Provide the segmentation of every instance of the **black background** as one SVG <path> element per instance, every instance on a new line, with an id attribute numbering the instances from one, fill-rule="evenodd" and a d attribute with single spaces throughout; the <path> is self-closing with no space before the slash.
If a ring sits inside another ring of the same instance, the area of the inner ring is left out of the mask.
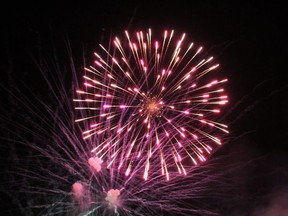
<path id="1" fill-rule="evenodd" d="M 81 71 L 85 59 L 88 63 L 93 61 L 93 52 L 98 48 L 98 44 L 109 40 L 111 35 L 122 35 L 124 29 L 131 31 L 150 28 L 159 30 L 172 29 L 178 32 L 186 32 L 188 39 L 198 44 L 204 46 L 205 50 L 215 57 L 220 64 L 222 73 L 229 79 L 227 90 L 229 97 L 229 102 L 224 119 L 229 125 L 231 133 L 226 145 L 214 154 L 234 154 L 234 160 L 243 162 L 242 168 L 235 179 L 242 179 L 241 189 L 235 191 L 241 195 L 239 199 L 222 206 L 224 212 L 231 212 L 227 215 L 283 215 L 288 214 L 288 195 L 287 191 L 288 173 L 287 145 L 288 121 L 287 48 L 287 38 L 284 33 L 287 27 L 285 6 L 274 2 L 246 1 L 239 2 L 223 1 L 119 1 L 95 1 L 91 4 L 82 2 L 77 4 L 70 2 L 65 4 L 39 3 L 29 5 L 23 4 L 12 4 L 2 7 L 1 22 L 1 83 L 6 89 L 17 88 L 24 84 L 39 91 L 39 95 L 46 95 L 42 80 L 32 56 L 47 58 L 53 58 L 56 51 L 60 64 L 67 62 L 67 40 L 71 47 L 76 67 Z M 2 100 L 3 105 L 7 99 L 3 92 Z M 1 122 L 1 126 L 5 127 L 5 122 Z M 236 182 L 235 187 L 240 185 Z"/>

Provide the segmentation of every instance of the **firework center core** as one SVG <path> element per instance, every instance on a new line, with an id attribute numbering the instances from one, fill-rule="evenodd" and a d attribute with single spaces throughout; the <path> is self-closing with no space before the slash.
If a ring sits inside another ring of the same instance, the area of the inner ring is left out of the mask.
<path id="1" fill-rule="evenodd" d="M 155 98 L 156 97 L 151 97 L 153 98 L 148 98 L 144 101 L 143 106 L 145 114 L 149 116 L 159 116 L 160 114 L 160 113 L 162 106 L 163 103 Z"/>

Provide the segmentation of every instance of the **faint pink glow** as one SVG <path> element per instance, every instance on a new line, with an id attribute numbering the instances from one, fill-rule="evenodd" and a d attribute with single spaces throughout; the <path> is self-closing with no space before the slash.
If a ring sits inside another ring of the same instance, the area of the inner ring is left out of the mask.
<path id="1" fill-rule="evenodd" d="M 100 158 L 96 157 L 90 157 L 88 160 L 89 165 L 96 171 L 98 172 L 101 171 L 101 165 L 103 162 Z"/>
<path id="2" fill-rule="evenodd" d="M 107 202 L 108 200 L 109 205 L 111 205 L 113 207 L 117 207 L 117 206 L 119 203 L 118 197 L 120 196 L 120 190 L 116 189 L 110 189 L 107 193 L 107 195 L 105 199 Z"/>
<path id="3" fill-rule="evenodd" d="M 79 182 L 75 182 L 72 186 L 72 190 L 74 199 L 78 201 L 79 201 L 84 197 L 85 189 L 83 185 L 84 184 L 82 184 Z"/>

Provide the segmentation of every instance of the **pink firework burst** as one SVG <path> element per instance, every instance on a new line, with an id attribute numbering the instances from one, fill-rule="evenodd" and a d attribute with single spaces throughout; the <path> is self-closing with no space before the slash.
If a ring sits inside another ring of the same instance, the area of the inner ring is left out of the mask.
<path id="1" fill-rule="evenodd" d="M 186 42 L 186 33 L 178 36 L 173 31 L 165 31 L 160 41 L 153 39 L 151 29 L 146 32 L 139 31 L 133 36 L 126 31 L 123 39 L 115 37 L 109 50 L 100 44 L 101 50 L 95 54 L 96 60 L 93 66 L 85 68 L 84 83 L 83 89 L 77 91 L 77 99 L 74 99 L 76 110 L 80 110 L 81 115 L 75 122 L 83 122 L 85 126 L 83 137 L 93 144 L 91 151 L 97 159 L 103 160 L 109 168 L 112 164 L 125 172 L 127 176 L 139 171 L 143 172 L 143 176 L 146 181 L 150 172 L 159 172 L 169 180 L 169 170 L 177 170 L 181 174 L 187 175 L 185 167 L 205 161 L 214 148 L 222 144 L 219 136 L 223 133 L 228 133 L 227 126 L 215 120 L 219 114 L 222 106 L 229 102 L 222 86 L 228 79 L 215 79 L 213 74 L 219 65 L 212 63 L 213 57 L 201 57 L 202 48 Z"/>

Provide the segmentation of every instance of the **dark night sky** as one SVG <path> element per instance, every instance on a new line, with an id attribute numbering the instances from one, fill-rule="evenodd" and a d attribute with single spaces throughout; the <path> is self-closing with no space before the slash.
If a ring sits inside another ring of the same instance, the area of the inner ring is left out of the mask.
<path id="1" fill-rule="evenodd" d="M 178 32 L 186 32 L 189 39 L 197 44 L 204 46 L 205 50 L 215 57 L 221 66 L 221 70 L 225 76 L 229 78 L 227 89 L 230 98 L 225 121 L 230 125 L 231 134 L 229 144 L 215 154 L 224 154 L 239 151 L 238 160 L 243 161 L 247 159 L 251 164 L 243 168 L 247 172 L 241 172 L 237 175 L 254 175 L 245 178 L 250 192 L 247 199 L 243 197 L 233 208 L 236 215 L 262 215 L 264 211 L 268 216 L 277 215 L 269 212 L 277 211 L 283 207 L 288 215 L 288 205 L 281 202 L 288 202 L 288 159 L 287 147 L 288 119 L 287 48 L 287 39 L 284 32 L 287 27 L 286 17 L 287 12 L 284 6 L 273 2 L 265 3 L 258 1 L 246 1 L 230 3 L 231 1 L 147 1 L 102 1 L 97 4 L 80 3 L 74 6 L 71 2 L 65 5 L 46 3 L 38 3 L 31 6 L 15 4 L 1 8 L 7 12 L 1 15 L 1 50 L 3 54 L 0 61 L 1 85 L 6 85 L 11 77 L 22 81 L 34 89 L 41 86 L 41 78 L 31 56 L 43 55 L 44 58 L 51 58 L 56 50 L 61 63 L 65 61 L 67 54 L 66 42 L 69 41 L 76 64 L 80 69 L 83 63 L 83 54 L 89 63 L 93 60 L 92 52 L 97 49 L 100 42 L 109 40 L 110 35 L 121 35 L 126 28 L 131 31 L 150 28 L 160 30 L 172 28 Z M 240 214 L 244 207 L 251 208 L 248 214 Z M 252 200 L 255 194 L 258 201 Z M 46 89 L 39 89 L 45 93 Z M 279 206 L 275 207 L 277 201 Z M 5 127 L 5 123 L 0 124 Z"/>

